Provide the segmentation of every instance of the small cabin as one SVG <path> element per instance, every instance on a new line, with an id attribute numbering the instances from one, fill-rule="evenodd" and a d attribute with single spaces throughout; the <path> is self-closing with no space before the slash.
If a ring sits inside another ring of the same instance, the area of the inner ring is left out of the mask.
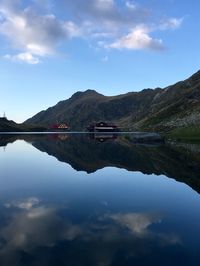
<path id="1" fill-rule="evenodd" d="M 50 125 L 50 128 L 53 129 L 69 129 L 69 125 L 65 123 L 62 123 L 58 124 Z"/>

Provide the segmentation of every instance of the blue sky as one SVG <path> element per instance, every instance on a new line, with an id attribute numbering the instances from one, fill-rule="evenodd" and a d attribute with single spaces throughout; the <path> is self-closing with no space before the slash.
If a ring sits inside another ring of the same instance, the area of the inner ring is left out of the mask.
<path id="1" fill-rule="evenodd" d="M 125 93 L 129 91 L 137 91 L 147 88 L 164 87 L 188 77 L 199 69 L 200 51 L 200 36 L 199 32 L 200 20 L 199 12 L 200 4 L 198 0 L 189 1 L 179 0 L 139 0 L 135 1 L 127 0 L 40 0 L 0 0 L 0 116 L 5 111 L 8 118 L 21 122 L 40 111 L 49 107 L 61 100 L 67 99 L 75 92 L 79 90 L 94 89 L 106 95 L 113 95 Z"/>

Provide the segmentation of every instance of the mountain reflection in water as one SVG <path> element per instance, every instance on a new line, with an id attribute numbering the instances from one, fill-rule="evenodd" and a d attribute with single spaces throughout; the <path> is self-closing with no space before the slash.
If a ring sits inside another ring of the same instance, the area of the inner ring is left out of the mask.
<path id="1" fill-rule="evenodd" d="M 4 146 L 17 140 L 18 139 L 22 139 L 30 143 L 39 150 L 55 157 L 60 161 L 71 165 L 76 171 L 84 171 L 88 173 L 92 173 L 98 170 L 109 166 L 126 169 L 126 170 L 140 172 L 147 174 L 164 175 L 168 177 L 173 178 L 190 186 L 199 193 L 200 191 L 200 145 L 196 144 L 175 143 L 167 144 L 152 143 L 140 144 L 135 143 L 131 135 L 131 134 L 123 136 L 124 135 L 108 134 L 104 135 L 100 134 L 93 135 L 93 134 L 80 135 L 76 134 L 72 135 L 68 134 L 53 134 L 49 135 L 31 135 L 5 136 L 0 139 L 0 146 Z"/>
<path id="2" fill-rule="evenodd" d="M 120 266 L 139 265 L 144 266 L 199 265 L 200 257 L 199 221 L 200 217 L 200 198 L 193 190 L 200 193 L 200 146 L 193 144 L 155 144 L 137 145 L 131 135 L 104 135 L 53 134 L 49 135 L 0 135 L 0 146 L 4 147 L 6 153 L 0 153 L 0 157 L 5 165 L 0 165 L 1 175 L 0 220 L 0 266 L 7 266 L 60 266 L 64 265 L 103 266 Z M 168 183 L 166 176 L 188 185 L 183 187 L 177 182 Z M 25 175 L 22 179 L 25 185 L 17 181 L 18 172 Z M 66 164 L 53 163 L 53 157 Z M 70 165 L 73 169 L 65 171 L 66 165 Z M 45 153 L 52 156 L 41 157 Z M 29 158 L 29 154 L 33 152 L 34 156 Z M 160 177 L 156 177 L 151 175 L 165 175 Z M 27 142 L 16 142 L 23 139 Z M 49 165 L 49 169 L 45 169 L 45 165 Z M 17 183 L 14 186 L 10 180 Z M 47 177 L 40 177 L 45 173 Z M 23 160 L 25 165 L 22 170 Z M 31 176 L 26 176 L 29 171 Z M 16 146 L 16 150 L 10 151 Z M 17 157 L 19 161 L 15 164 Z"/>

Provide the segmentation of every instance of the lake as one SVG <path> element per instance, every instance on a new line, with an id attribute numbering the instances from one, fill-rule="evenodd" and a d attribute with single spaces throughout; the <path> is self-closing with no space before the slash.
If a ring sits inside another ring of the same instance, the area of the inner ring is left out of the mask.
<path id="1" fill-rule="evenodd" d="M 136 143 L 131 135 L 114 135 L 68 134 L 30 135 L 0 135 L 0 266 L 7 266 L 114 266 L 171 266 L 175 265 L 186 266 L 200 265 L 200 145 L 179 143 Z"/>

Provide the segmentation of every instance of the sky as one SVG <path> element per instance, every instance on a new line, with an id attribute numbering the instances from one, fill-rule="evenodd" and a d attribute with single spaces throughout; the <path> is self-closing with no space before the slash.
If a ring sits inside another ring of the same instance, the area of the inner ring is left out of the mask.
<path id="1" fill-rule="evenodd" d="M 115 95 L 133 91 L 139 91 L 146 88 L 164 87 L 185 79 L 199 70 L 200 52 L 200 36 L 199 32 L 200 20 L 200 0 L 135 0 L 6 0 L 0 0 L 0 117 L 5 111 L 7 118 L 21 123 L 42 110 L 54 105 L 59 101 L 67 99 L 75 92 L 93 89 L 105 95 Z"/>

